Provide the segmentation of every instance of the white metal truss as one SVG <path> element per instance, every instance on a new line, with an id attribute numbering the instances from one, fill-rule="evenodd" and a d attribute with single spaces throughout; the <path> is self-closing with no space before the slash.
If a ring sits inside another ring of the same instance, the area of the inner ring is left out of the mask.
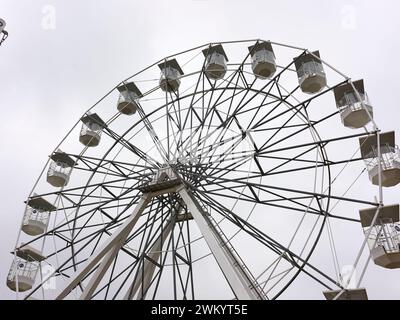
<path id="1" fill-rule="evenodd" d="M 96 253 L 92 255 L 74 275 L 69 279 L 67 283 L 56 296 L 56 300 L 65 298 L 74 287 L 79 284 L 86 275 L 101 261 L 101 264 L 97 272 L 92 277 L 87 289 L 81 294 L 81 299 L 88 299 L 90 294 L 96 288 L 109 265 L 115 252 L 120 249 L 124 241 L 138 220 L 141 214 L 153 196 L 150 194 L 144 194 L 131 215 L 126 221 L 103 245 Z"/>
<path id="2" fill-rule="evenodd" d="M 130 216 L 124 223 L 83 265 L 69 280 L 56 296 L 56 299 L 64 299 L 70 292 L 76 286 L 98 265 L 97 269 L 90 277 L 89 281 L 79 299 L 85 300 L 90 299 L 92 295 L 113 261 L 148 204 L 154 196 L 166 193 L 175 192 L 180 195 L 184 203 L 192 214 L 194 219 L 226 279 L 237 299 L 244 300 L 261 300 L 265 297 L 257 282 L 246 269 L 246 267 L 235 255 L 232 249 L 207 217 L 207 212 L 204 211 L 194 195 L 181 183 L 175 187 L 170 187 L 152 192 L 143 193 L 139 202 Z M 143 270 L 139 270 L 139 275 L 131 285 L 124 299 L 132 299 L 138 291 L 141 285 L 144 293 L 148 290 L 156 265 L 146 260 L 142 266 Z M 156 262 L 160 255 L 162 249 L 162 245 L 173 230 L 174 225 L 174 221 L 170 221 L 167 227 L 157 240 L 150 250 L 151 259 Z M 153 183 L 161 182 L 167 175 L 170 180 L 177 179 L 173 171 L 169 168 L 162 168 L 156 176 L 158 181 L 153 181 Z M 175 209 L 175 214 L 170 218 L 174 220 L 178 210 Z"/>

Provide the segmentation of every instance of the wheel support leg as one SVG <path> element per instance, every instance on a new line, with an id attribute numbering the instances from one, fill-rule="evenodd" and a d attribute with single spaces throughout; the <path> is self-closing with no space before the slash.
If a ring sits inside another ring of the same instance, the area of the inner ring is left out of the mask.
<path id="1" fill-rule="evenodd" d="M 240 264 L 228 247 L 215 228 L 202 212 L 201 206 L 191 192 L 183 186 L 177 190 L 186 204 L 189 210 L 192 214 L 199 228 L 225 277 L 236 297 L 240 300 L 260 300 L 265 298 L 263 294 L 258 287 L 255 280 Z"/>
<path id="2" fill-rule="evenodd" d="M 138 220 L 140 216 L 153 196 L 152 194 L 145 193 L 141 198 L 133 212 L 125 222 L 102 246 L 99 250 L 86 261 L 83 265 L 68 281 L 61 291 L 57 294 L 56 298 L 57 300 L 65 298 L 69 294 L 72 289 L 76 287 L 89 272 L 101 261 L 101 263 L 98 269 L 92 277 L 87 287 L 81 295 L 81 299 L 89 299 L 91 294 L 96 288 L 111 262 L 133 228 Z"/>

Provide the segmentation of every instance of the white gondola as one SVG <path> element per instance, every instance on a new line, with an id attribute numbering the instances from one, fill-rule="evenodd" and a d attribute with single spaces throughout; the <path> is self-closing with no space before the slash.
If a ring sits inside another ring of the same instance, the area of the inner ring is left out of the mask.
<path id="1" fill-rule="evenodd" d="M 44 233 L 47 229 L 50 213 L 56 210 L 57 208 L 44 199 L 40 197 L 36 197 L 35 195 L 27 202 L 27 207 L 25 211 L 22 225 L 21 230 L 25 233 L 32 236 L 36 236 Z"/>
<path id="2" fill-rule="evenodd" d="M 133 82 L 130 82 L 117 87 L 117 89 L 120 93 L 117 106 L 118 111 L 126 115 L 131 115 L 135 113 L 137 109 L 138 105 L 137 104 L 138 99 L 143 96 L 139 89 L 137 87 Z"/>
<path id="3" fill-rule="evenodd" d="M 39 263 L 36 261 L 28 261 L 24 259 L 17 257 L 13 261 L 7 277 L 7 285 L 10 289 L 14 291 L 23 292 L 29 290 L 33 287 L 37 273 L 39 269 Z"/>
<path id="4" fill-rule="evenodd" d="M 175 58 L 171 60 L 167 60 L 163 62 L 158 65 L 161 70 L 161 77 L 159 83 L 161 89 L 165 92 L 177 92 L 179 88 L 180 84 L 180 77 L 184 74 L 178 63 Z"/>
<path id="5" fill-rule="evenodd" d="M 94 147 L 98 145 L 100 141 L 103 128 L 106 128 L 107 125 L 105 123 L 97 114 L 93 113 L 93 114 L 88 113 L 81 118 L 82 123 L 82 127 L 80 133 L 79 141 L 84 145 L 90 147 Z"/>
<path id="6" fill-rule="evenodd" d="M 314 94 L 322 90 L 326 86 L 327 82 L 326 75 L 322 63 L 319 58 L 320 56 L 319 51 L 315 51 L 315 52 L 302 55 L 294 59 L 299 82 L 300 87 L 303 92 L 309 94 Z"/>
<path id="7" fill-rule="evenodd" d="M 324 295 L 327 301 L 328 300 L 368 300 L 368 296 L 366 290 L 363 288 L 360 288 L 356 289 L 347 289 L 342 292 L 342 290 L 337 290 L 327 291 L 323 292 Z"/>
<path id="8" fill-rule="evenodd" d="M 380 134 L 381 167 L 382 169 L 381 176 L 382 186 L 387 187 L 391 187 L 400 183 L 400 150 L 395 144 L 395 132 L 389 132 Z M 359 139 L 361 154 L 366 164 L 371 182 L 375 185 L 379 185 L 379 164 L 377 135 L 371 136 Z"/>
<path id="9" fill-rule="evenodd" d="M 378 208 L 372 208 L 360 210 L 361 223 L 365 234 L 369 234 L 368 242 L 372 258 L 375 264 L 389 269 L 400 268 L 400 214 L 399 205 L 392 205 L 388 206 L 380 207 L 375 224 L 371 226 L 372 222 Z"/>
<path id="10" fill-rule="evenodd" d="M 337 107 L 339 108 L 342 122 L 346 127 L 353 128 L 359 128 L 363 127 L 368 124 L 373 116 L 373 109 L 369 101 L 367 94 L 364 89 L 364 85 L 363 80 L 359 80 L 352 83 L 343 84 L 339 86 L 334 89 L 334 93 Z M 353 84 L 359 94 L 354 91 Z M 358 95 L 361 97 L 361 101 L 358 96 Z"/>
<path id="11" fill-rule="evenodd" d="M 59 150 L 53 153 L 50 157 L 52 161 L 50 164 L 47 174 L 47 182 L 55 187 L 63 187 L 67 185 L 69 181 L 70 175 L 73 167 L 75 163 L 75 161 L 65 153 Z"/>
<path id="12" fill-rule="evenodd" d="M 262 42 L 248 48 L 250 52 L 251 56 L 252 65 L 252 69 L 255 76 L 261 79 L 266 79 L 272 77 L 276 71 L 276 67 L 275 56 L 272 46 L 270 42 Z"/>
<path id="13" fill-rule="evenodd" d="M 222 45 L 215 45 L 203 50 L 203 53 L 206 59 L 205 68 L 205 72 L 207 76 L 211 79 L 216 80 L 222 79 L 225 75 L 227 70 L 227 63 L 228 59 Z"/>

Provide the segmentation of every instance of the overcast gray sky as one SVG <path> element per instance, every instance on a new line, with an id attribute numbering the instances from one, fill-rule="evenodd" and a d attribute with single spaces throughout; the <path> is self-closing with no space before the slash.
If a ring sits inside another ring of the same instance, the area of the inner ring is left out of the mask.
<path id="1" fill-rule="evenodd" d="M 4 284 L 11 260 L 9 253 L 14 246 L 24 207 L 23 203 L 41 170 L 47 156 L 85 110 L 120 81 L 164 56 L 201 44 L 216 41 L 257 38 L 295 45 L 313 50 L 319 49 L 327 61 L 354 78 L 365 78 L 367 90 L 375 108 L 375 118 L 382 130 L 396 130 L 396 137 L 400 140 L 398 95 L 400 67 L 398 63 L 400 20 L 398 16 L 400 4 L 397 0 L 374 1 L 370 0 L 329 1 L 325 0 L 282 1 L 196 0 L 143 1 L 105 0 L 62 0 L 56 1 L 0 0 L 0 17 L 6 20 L 9 37 L 0 48 L 0 154 L 0 182 L 2 208 L 0 228 L 0 298 L 14 298 L 13 294 Z M 399 270 L 383 270 L 371 264 L 366 283 L 372 287 L 371 297 L 400 299 Z M 399 203 L 399 187 L 386 191 L 387 202 Z"/>

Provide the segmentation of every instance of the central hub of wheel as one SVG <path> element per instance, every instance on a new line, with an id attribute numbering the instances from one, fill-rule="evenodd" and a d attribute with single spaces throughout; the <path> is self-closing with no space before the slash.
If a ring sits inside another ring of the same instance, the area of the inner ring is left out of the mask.
<path id="1" fill-rule="evenodd" d="M 182 183 L 180 178 L 176 174 L 170 165 L 164 165 L 158 170 L 156 174 L 154 174 L 150 182 L 147 181 L 140 186 L 139 185 L 139 190 L 144 193 L 151 192 L 164 191 L 168 192 Z"/>

